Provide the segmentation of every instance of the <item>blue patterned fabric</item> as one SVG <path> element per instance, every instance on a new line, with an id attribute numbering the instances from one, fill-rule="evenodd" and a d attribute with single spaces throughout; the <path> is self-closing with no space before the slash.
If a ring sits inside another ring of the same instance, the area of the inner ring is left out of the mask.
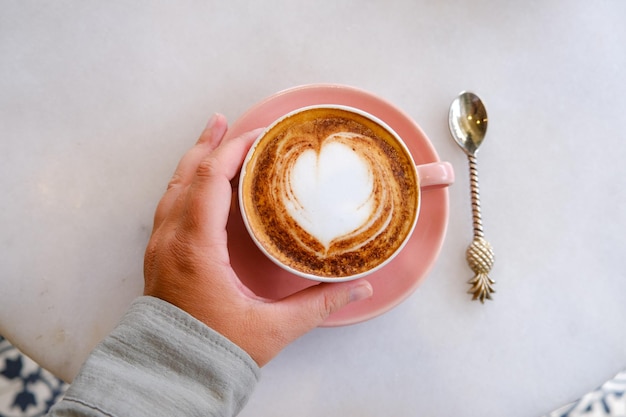
<path id="1" fill-rule="evenodd" d="M 60 400 L 68 385 L 40 367 L 8 342 L 4 337 L 0 336 L 0 417 L 37 417 L 45 415 L 53 404 Z"/>
<path id="2" fill-rule="evenodd" d="M 595 390 L 588 393 L 578 400 L 562 407 L 543 417 L 626 417 L 626 370 L 624 370 Z"/>

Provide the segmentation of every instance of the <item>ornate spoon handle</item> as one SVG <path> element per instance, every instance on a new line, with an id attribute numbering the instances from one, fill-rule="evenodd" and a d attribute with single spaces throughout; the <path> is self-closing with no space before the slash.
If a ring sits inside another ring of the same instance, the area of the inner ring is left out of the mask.
<path id="1" fill-rule="evenodd" d="M 473 226 L 473 240 L 466 252 L 466 259 L 475 276 L 467 282 L 472 286 L 467 292 L 473 295 L 473 300 L 479 299 L 482 304 L 485 299 L 492 299 L 491 294 L 496 292 L 493 288 L 495 281 L 490 278 L 488 274 L 493 266 L 495 259 L 493 248 L 484 238 L 482 223 L 477 165 L 477 161 L 475 155 L 468 155 L 470 170 L 470 181 L 472 208 Z"/>

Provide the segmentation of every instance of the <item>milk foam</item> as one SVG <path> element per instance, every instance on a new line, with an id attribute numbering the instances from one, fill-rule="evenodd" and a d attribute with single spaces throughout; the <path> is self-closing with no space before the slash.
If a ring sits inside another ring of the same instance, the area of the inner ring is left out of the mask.
<path id="1" fill-rule="evenodd" d="M 367 224 L 372 215 L 374 206 L 372 197 L 374 186 L 371 163 L 345 143 L 338 141 L 354 135 L 347 133 L 331 135 L 323 141 L 319 152 L 309 149 L 301 153 L 289 173 L 290 193 L 283 194 L 284 204 L 290 216 L 306 231 L 318 240 L 327 249 L 333 240 L 349 234 Z"/>
<path id="2" fill-rule="evenodd" d="M 355 275 L 374 268 L 396 253 L 413 227 L 419 203 L 419 191 L 414 173 L 414 164 L 410 156 L 396 141 L 395 137 L 378 124 L 358 114 L 343 109 L 311 108 L 295 114 L 271 128 L 256 146 L 240 186 L 242 209 L 246 214 L 256 242 L 280 264 L 317 277 L 335 278 Z"/>

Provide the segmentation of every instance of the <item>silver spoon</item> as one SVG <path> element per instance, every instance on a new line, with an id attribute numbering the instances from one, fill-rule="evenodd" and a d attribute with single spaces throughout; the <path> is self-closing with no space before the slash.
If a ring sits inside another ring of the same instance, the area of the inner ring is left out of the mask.
<path id="1" fill-rule="evenodd" d="M 488 275 L 494 263 L 495 258 L 493 248 L 484 238 L 481 216 L 476 154 L 485 137 L 488 123 L 487 113 L 484 105 L 480 98 L 471 92 L 462 92 L 451 104 L 449 114 L 449 126 L 451 134 L 457 143 L 465 152 L 468 156 L 470 169 L 470 178 L 473 224 L 473 240 L 466 252 L 467 261 L 475 276 L 467 282 L 472 286 L 468 292 L 473 295 L 473 300 L 479 299 L 483 304 L 485 299 L 492 299 L 491 294 L 495 292 L 493 288 L 494 281 Z"/>

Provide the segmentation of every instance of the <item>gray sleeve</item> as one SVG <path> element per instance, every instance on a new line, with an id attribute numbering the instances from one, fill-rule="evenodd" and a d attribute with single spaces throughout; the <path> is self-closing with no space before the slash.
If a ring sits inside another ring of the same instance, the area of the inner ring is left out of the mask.
<path id="1" fill-rule="evenodd" d="M 183 311 L 159 299 L 144 296 L 137 299 L 112 333 L 105 338 L 90 355 L 64 397 L 50 412 L 50 416 L 130 416 L 134 417 L 151 416 L 234 416 L 240 411 L 247 401 L 260 375 L 259 367 L 248 354 L 227 339 Z"/>

